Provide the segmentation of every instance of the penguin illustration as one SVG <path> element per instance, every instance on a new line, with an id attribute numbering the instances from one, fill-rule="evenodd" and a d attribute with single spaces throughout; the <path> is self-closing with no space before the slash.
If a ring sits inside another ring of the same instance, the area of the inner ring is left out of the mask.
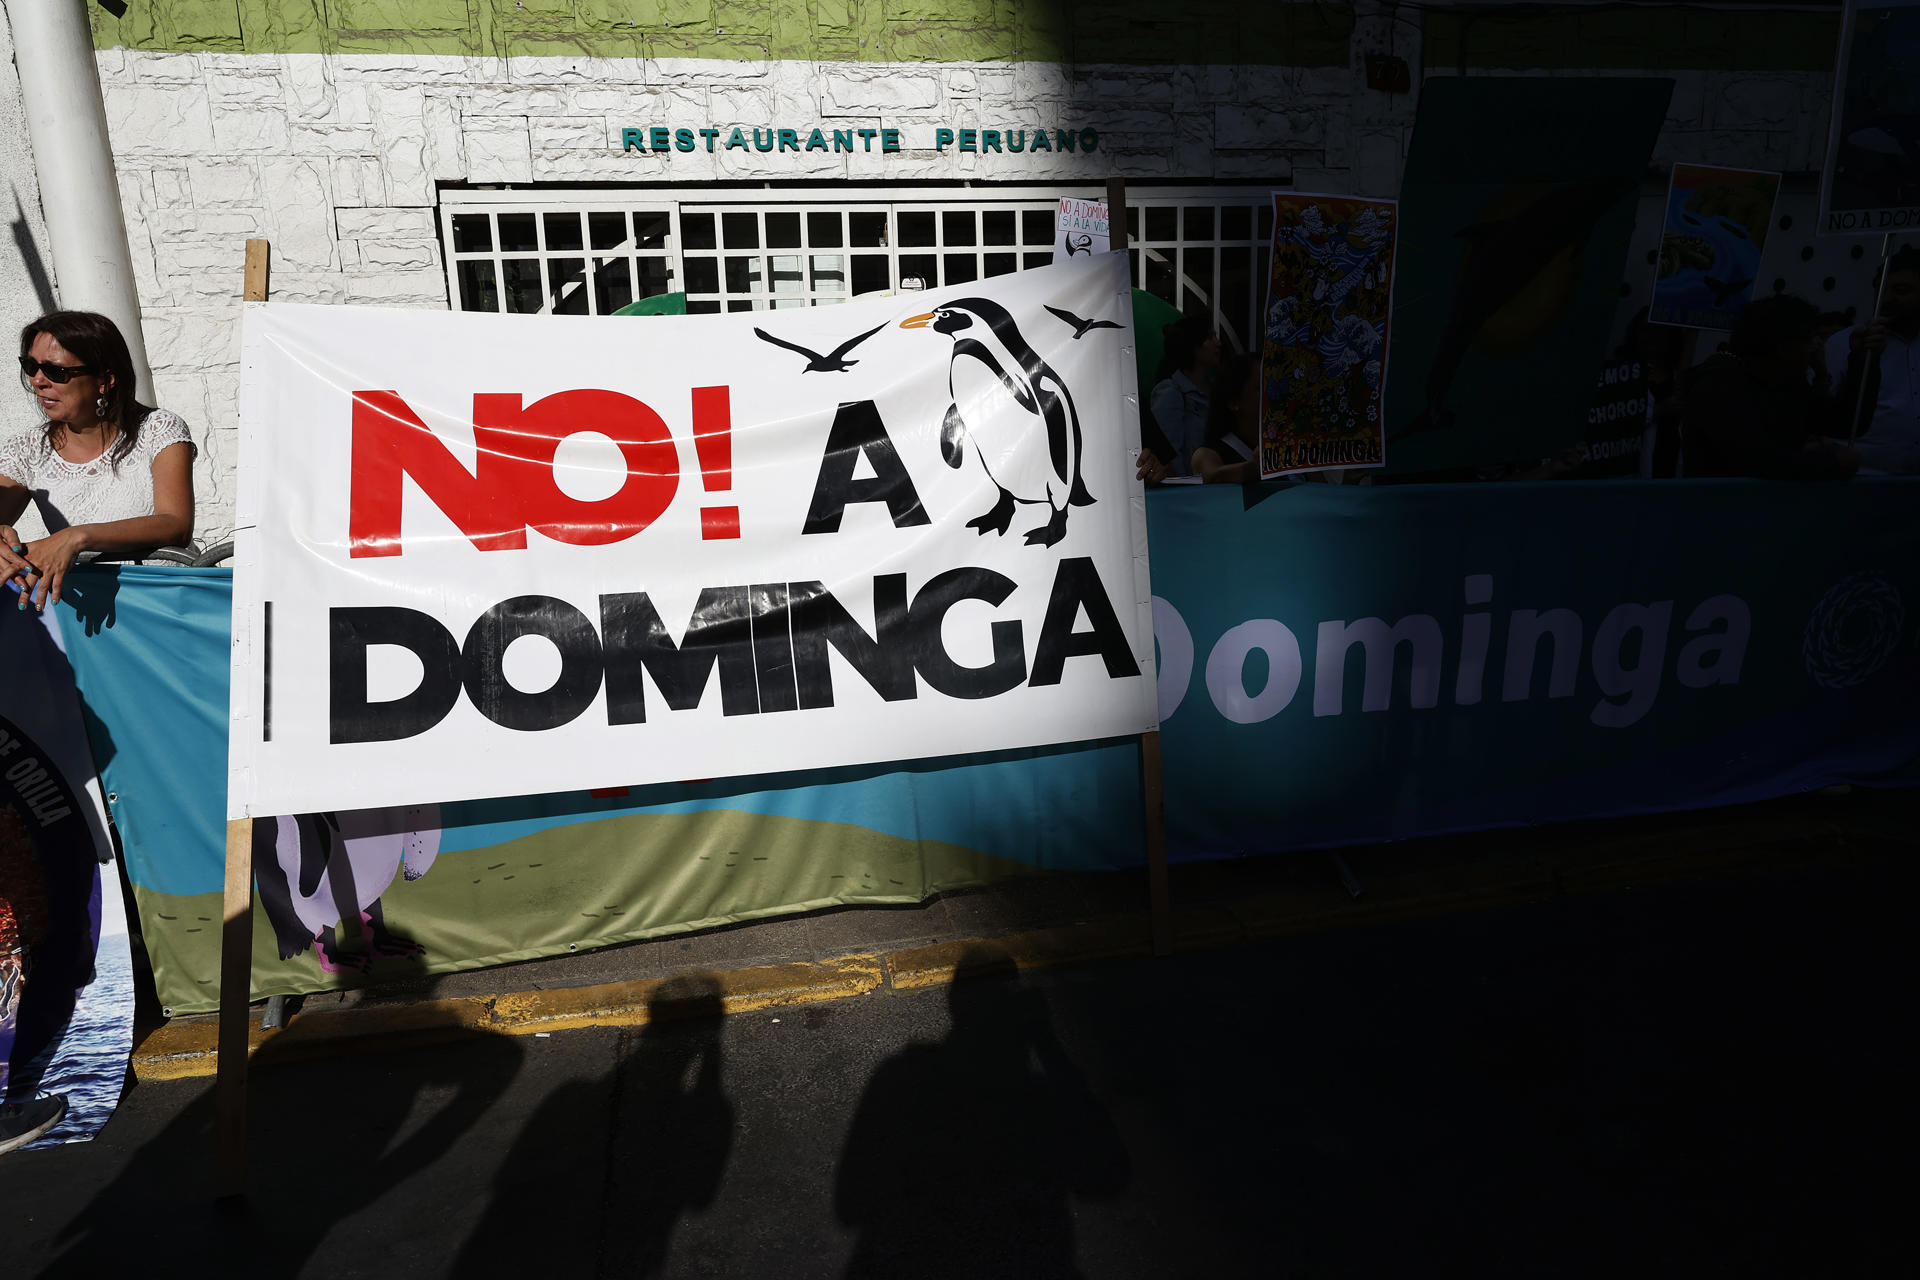
<path id="1" fill-rule="evenodd" d="M 949 370 L 950 400 L 940 434 L 942 457 L 951 468 L 962 467 L 968 444 L 999 493 L 992 509 L 967 523 L 980 533 L 1006 534 L 1018 503 L 1045 504 L 1052 512 L 1047 522 L 1025 534 L 1026 544 L 1056 545 L 1065 535 L 1068 507 L 1093 505 L 1082 474 L 1083 451 L 1081 426 L 1068 387 L 1019 332 L 1010 314 L 995 301 L 963 297 L 901 322 L 901 328 L 928 328 L 954 338 Z M 1031 447 L 1034 432 L 1045 432 L 1045 453 Z"/>
<path id="2" fill-rule="evenodd" d="M 291 959 L 311 946 L 323 971 L 367 970 L 374 959 L 418 956 L 425 948 L 387 930 L 379 900 L 398 872 L 409 882 L 424 876 L 438 854 L 441 837 L 438 805 L 256 819 L 254 823 L 255 866 L 262 903 L 275 932 L 281 959 Z M 351 915 L 368 928 L 366 951 L 342 952 L 334 929 Z"/>

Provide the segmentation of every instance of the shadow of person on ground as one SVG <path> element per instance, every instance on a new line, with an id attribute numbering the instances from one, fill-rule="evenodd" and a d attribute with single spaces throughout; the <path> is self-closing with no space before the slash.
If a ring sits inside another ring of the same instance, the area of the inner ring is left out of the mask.
<path id="1" fill-rule="evenodd" d="M 882 1064 L 869 1082 L 852 1123 L 836 1179 L 836 1213 L 859 1234 L 847 1272 L 850 1277 L 905 1276 L 1076 1277 L 1073 1197 L 1118 1195 L 1132 1180 L 1131 1160 L 1114 1122 L 1056 1039 L 1045 997 L 1023 985 L 1015 962 L 996 949 L 975 946 L 964 954 L 949 994 L 951 1030 L 942 1043 L 913 1045 Z"/>
<path id="2" fill-rule="evenodd" d="M 721 1033 L 724 1008 L 719 984 L 708 974 L 686 974 L 665 981 L 648 1002 L 649 1022 L 620 1031 L 612 1071 L 596 1079 L 577 1080 L 552 1092 L 524 1127 L 500 1167 L 490 1204 L 449 1274 L 646 1276 L 662 1273 L 679 1220 L 713 1202 L 731 1151 L 735 1111 L 724 1090 Z"/>
<path id="3" fill-rule="evenodd" d="M 150 1134 L 137 1132 L 142 1116 L 118 1116 L 94 1143 L 45 1153 L 52 1178 L 118 1146 L 131 1149 L 130 1157 L 108 1185 L 70 1215 L 49 1241 L 41 1276 L 86 1280 L 131 1269 L 154 1270 L 157 1242 L 185 1241 L 195 1273 L 269 1278 L 299 1275 L 335 1226 L 360 1213 L 421 1212 L 413 1202 L 428 1170 L 447 1168 L 457 1144 L 481 1127 L 481 1117 L 507 1091 L 520 1070 L 525 1049 L 515 1038 L 464 1029 L 423 1028 L 413 1046 L 359 1056 L 314 1056 L 339 1051 L 302 1034 L 302 1018 L 296 1015 L 285 1032 L 261 1046 L 251 1058 L 247 1090 L 246 1191 L 243 1200 L 214 1200 L 214 1080 L 199 1082 L 197 1096 Z M 420 974 L 422 957 L 406 967 Z"/>

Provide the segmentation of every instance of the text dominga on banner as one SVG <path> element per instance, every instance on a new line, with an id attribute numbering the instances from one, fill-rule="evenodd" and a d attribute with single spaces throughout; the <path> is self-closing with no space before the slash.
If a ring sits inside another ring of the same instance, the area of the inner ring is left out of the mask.
<path id="1" fill-rule="evenodd" d="M 385 741 L 417 736 L 443 721 L 463 689 L 477 710 L 503 728 L 530 732 L 558 728 L 581 715 L 605 686 L 608 725 L 638 724 L 647 720 L 643 670 L 672 711 L 698 708 L 717 668 L 723 716 L 833 707 L 835 691 L 827 651 L 834 650 L 887 702 L 916 698 L 916 676 L 947 697 L 974 700 L 997 697 L 1019 687 L 1057 685 L 1071 656 L 1098 657 L 1115 680 L 1141 674 L 1117 615 L 1092 559 L 1061 560 L 1029 664 L 1022 622 L 1003 618 L 989 623 L 991 662 L 969 667 L 956 659 L 943 636 L 948 612 L 962 600 L 1002 605 L 1019 584 L 990 568 L 962 567 L 939 573 L 909 599 L 906 574 L 881 575 L 871 585 L 877 620 L 871 634 L 820 581 L 705 588 L 677 645 L 646 591 L 599 596 L 599 627 L 573 604 L 548 596 L 521 596 L 500 602 L 476 619 L 461 645 L 439 620 L 421 611 L 390 606 L 330 609 L 329 722 L 332 743 Z M 394 700 L 368 699 L 368 649 L 378 644 L 404 647 L 420 660 L 425 676 L 413 692 Z M 527 635 L 545 638 L 561 655 L 560 677 L 546 690 L 525 693 L 509 682 L 503 669 L 507 647 Z"/>

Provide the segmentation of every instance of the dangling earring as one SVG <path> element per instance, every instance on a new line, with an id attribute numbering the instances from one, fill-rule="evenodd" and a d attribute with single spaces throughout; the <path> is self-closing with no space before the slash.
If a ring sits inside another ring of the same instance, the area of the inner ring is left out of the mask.
<path id="1" fill-rule="evenodd" d="M 95 405 L 97 418 L 103 419 L 107 416 L 109 407 L 109 402 L 108 398 L 105 394 L 101 394 L 96 399 Z"/>

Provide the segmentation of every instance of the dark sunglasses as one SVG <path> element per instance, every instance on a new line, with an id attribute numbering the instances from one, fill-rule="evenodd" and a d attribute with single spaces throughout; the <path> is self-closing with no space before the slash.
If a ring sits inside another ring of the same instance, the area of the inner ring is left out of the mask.
<path id="1" fill-rule="evenodd" d="M 30 378 L 43 372 L 50 381 L 59 384 L 66 384 L 73 376 L 94 374 L 98 371 L 91 366 L 79 365 L 62 365 L 38 361 L 29 356 L 24 355 L 18 358 L 23 377 Z"/>

